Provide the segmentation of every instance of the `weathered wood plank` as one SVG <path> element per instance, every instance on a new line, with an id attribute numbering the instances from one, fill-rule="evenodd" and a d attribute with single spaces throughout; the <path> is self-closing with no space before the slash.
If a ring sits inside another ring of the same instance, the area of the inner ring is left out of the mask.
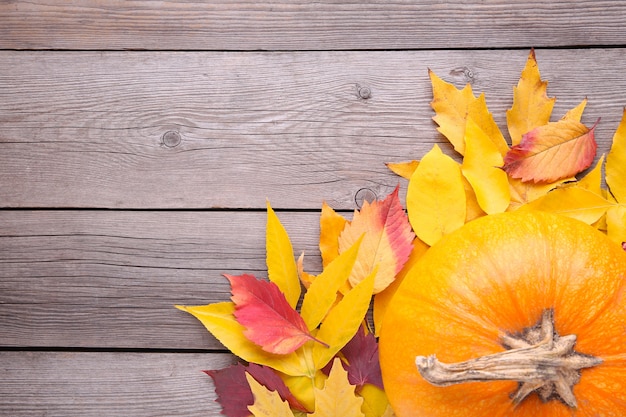
<path id="1" fill-rule="evenodd" d="M 432 121 L 431 90 L 426 68 L 459 85 L 471 82 L 476 92 L 485 91 L 490 109 L 504 130 L 506 110 L 512 103 L 512 86 L 516 84 L 529 51 L 316 52 L 304 53 L 130 53 L 4 52 L 0 56 L 0 207 L 196 208 L 217 207 L 240 208 L 264 208 L 267 197 L 276 208 L 318 208 L 323 198 L 337 209 L 355 209 L 355 196 L 362 187 L 384 196 L 396 186 L 399 179 L 385 168 L 385 162 L 419 158 L 435 143 L 443 141 Z M 606 150 L 626 104 L 626 49 L 592 49 L 588 50 L 537 50 L 542 76 L 550 81 L 549 94 L 559 96 L 554 117 L 558 118 L 586 96 L 590 101 L 583 120 L 591 124 L 601 115 L 602 121 L 596 132 L 601 152 Z M 163 135 L 176 131 L 182 138 L 177 147 L 176 137 Z"/>
<path id="2" fill-rule="evenodd" d="M 233 356 L 225 354 L 189 354 L 137 353 L 7 352 L 0 352 L 0 415 L 14 417 L 39 415 L 64 417 L 77 416 L 83 417 L 120 416 L 146 417 L 165 416 L 214 416 L 219 414 L 221 409 L 218 403 L 214 402 L 215 396 L 211 379 L 200 371 L 206 369 L 221 369 L 233 362 Z"/>
<path id="3" fill-rule="evenodd" d="M 626 3 L 618 1 L 568 0 L 548 1 L 536 0 L 514 1 L 493 1 L 463 0 L 452 2 L 435 2 L 428 0 L 398 1 L 372 0 L 364 2 L 286 0 L 267 2 L 233 1 L 152 1 L 86 0 L 81 2 L 50 0 L 32 1 L 14 0 L 0 2 L 0 49 L 124 49 L 177 50 L 273 50 L 463 48 L 526 47 L 547 47 L 591 45 L 626 45 L 626 33 L 623 29 Z"/>
<path id="4" fill-rule="evenodd" d="M 265 230 L 266 214 L 262 212 L 167 212 L 81 211 L 20 211 L 0 211 L 0 346 L 114 348 L 208 349 L 221 347 L 195 318 L 174 308 L 174 304 L 199 305 L 230 299 L 229 286 L 222 273 L 251 273 L 261 277 L 267 277 L 265 262 Z M 319 213 L 278 213 L 291 238 L 296 256 L 305 251 L 305 268 L 314 274 L 321 269 L 317 244 L 319 237 Z"/>

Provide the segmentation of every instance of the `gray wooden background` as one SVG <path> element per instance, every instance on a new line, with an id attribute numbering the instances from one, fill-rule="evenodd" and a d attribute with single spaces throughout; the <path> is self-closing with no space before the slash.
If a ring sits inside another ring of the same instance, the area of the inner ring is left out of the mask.
<path id="1" fill-rule="evenodd" d="M 488 105 L 503 129 L 516 84 L 531 47 L 535 48 L 542 76 L 549 81 L 548 94 L 556 96 L 555 119 L 586 97 L 590 100 L 582 122 L 590 124 L 603 117 L 596 131 L 600 154 L 607 151 L 626 102 L 626 1 L 465 0 L 443 1 L 232 1 L 0 0 L 0 416 L 203 416 L 219 414 L 210 379 L 200 371 L 224 366 L 234 361 L 194 318 L 173 308 L 174 304 L 196 305 L 229 299 L 229 288 L 222 272 L 264 274 L 265 201 L 269 199 L 291 236 L 296 252 L 307 251 L 308 269 L 317 271 L 318 212 L 324 200 L 337 210 L 351 212 L 365 199 L 388 194 L 401 180 L 385 168 L 385 163 L 418 159 L 436 142 L 450 151 L 431 119 L 429 69 L 460 87 L 469 81 L 476 92 L 485 92 Z"/>

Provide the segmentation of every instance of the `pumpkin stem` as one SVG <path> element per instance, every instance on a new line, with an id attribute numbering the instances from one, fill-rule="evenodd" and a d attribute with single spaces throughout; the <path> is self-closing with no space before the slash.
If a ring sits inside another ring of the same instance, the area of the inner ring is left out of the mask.
<path id="1" fill-rule="evenodd" d="M 523 332 L 522 335 L 508 335 L 503 338 L 503 343 L 509 350 L 461 362 L 449 364 L 440 362 L 434 355 L 416 357 L 415 362 L 420 373 L 427 381 L 436 386 L 445 386 L 467 382 L 503 380 L 513 380 L 519 383 L 518 389 L 512 396 L 513 402 L 517 405 L 533 392 L 537 393 L 544 402 L 554 398 L 559 399 L 571 408 L 576 408 L 577 404 L 573 391 L 573 386 L 580 381 L 580 370 L 602 364 L 602 359 L 579 353 L 574 350 L 576 335 L 559 336 L 554 329 L 554 316 L 552 308 L 545 310 L 539 323 Z"/>

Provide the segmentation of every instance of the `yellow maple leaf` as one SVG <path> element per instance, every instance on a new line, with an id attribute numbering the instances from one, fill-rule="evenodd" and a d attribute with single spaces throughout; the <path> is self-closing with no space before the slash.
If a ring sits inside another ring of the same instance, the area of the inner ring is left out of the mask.
<path id="1" fill-rule="evenodd" d="M 454 147 L 457 152 L 464 155 L 465 147 L 464 139 L 465 133 L 465 121 L 467 116 L 469 104 L 475 101 L 476 99 L 469 84 L 460 90 L 453 85 L 444 81 L 433 72 L 429 70 L 429 74 L 433 90 L 433 98 L 431 106 L 437 115 L 433 119 L 439 126 L 437 130 L 447 138 Z"/>
<path id="2" fill-rule="evenodd" d="M 535 128 L 546 124 L 549 122 L 555 100 L 555 98 L 548 98 L 547 93 L 547 82 L 541 80 L 534 49 L 529 54 L 525 68 L 522 72 L 520 80 L 514 90 L 513 107 L 506 112 L 507 125 L 513 146 L 518 145 L 521 140 L 523 135 Z"/>
<path id="3" fill-rule="evenodd" d="M 438 146 L 435 146 L 425 155 L 409 181 L 406 200 L 409 220 L 417 236 L 426 243 L 431 246 L 443 236 L 459 228 L 465 223 L 466 215 L 466 198 L 460 165 L 450 157 L 444 154 Z"/>
<path id="4" fill-rule="evenodd" d="M 486 104 L 485 95 L 481 94 L 479 97 L 468 105 L 468 110 L 466 118 L 466 126 L 465 139 L 468 135 L 467 131 L 469 119 L 471 119 L 475 125 L 479 127 L 483 133 L 495 146 L 502 156 L 506 155 L 509 149 L 509 147 L 505 139 L 495 121 L 492 114 L 489 111 Z"/>
<path id="5" fill-rule="evenodd" d="M 503 164 L 503 157 L 496 144 L 491 141 L 488 134 L 481 129 L 469 116 L 467 120 L 465 140 L 466 148 L 461 168 L 463 174 L 471 185 L 476 195 L 477 201 L 482 210 L 488 214 L 504 212 L 510 204 L 510 192 L 507 174 L 501 168 Z"/>
<path id="6" fill-rule="evenodd" d="M 328 379 L 326 381 L 323 389 L 315 389 L 315 411 L 308 416 L 313 417 L 365 417 L 361 409 L 363 402 L 363 398 L 359 397 L 355 394 L 355 386 L 349 383 L 347 374 L 342 365 L 340 359 L 336 358 L 333 363 Z"/>
<path id="7" fill-rule="evenodd" d="M 619 203 L 626 204 L 626 109 L 625 107 L 621 121 L 614 135 L 612 145 L 609 153 L 607 157 L 606 168 L 606 182 L 611 193 Z"/>
<path id="8" fill-rule="evenodd" d="M 266 260 L 269 280 L 275 283 L 284 294 L 290 305 L 295 308 L 301 294 L 301 290 L 296 261 L 293 254 L 293 249 L 289 238 L 286 231 L 268 202 L 267 207 L 266 248 Z"/>
<path id="9" fill-rule="evenodd" d="M 256 381 L 247 371 L 245 375 L 251 390 L 254 397 L 254 404 L 247 407 L 254 417 L 294 417 L 294 415 L 290 408 L 289 403 L 281 398 L 277 391 L 271 391 Z"/>

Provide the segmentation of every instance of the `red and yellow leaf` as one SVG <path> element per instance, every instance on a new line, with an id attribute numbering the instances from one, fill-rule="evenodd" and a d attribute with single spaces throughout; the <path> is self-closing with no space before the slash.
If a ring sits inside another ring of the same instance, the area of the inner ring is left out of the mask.
<path id="1" fill-rule="evenodd" d="M 504 169 L 511 177 L 520 179 L 524 182 L 552 182 L 575 175 L 590 166 L 594 159 L 597 146 L 594 137 L 595 124 L 591 129 L 578 122 L 570 120 L 561 120 L 534 129 L 523 136 L 522 141 L 511 149 L 504 158 Z"/>
<path id="2" fill-rule="evenodd" d="M 609 153 L 607 157 L 606 168 L 606 182 L 611 193 L 619 203 L 626 204 L 626 107 L 623 111 L 622 119 L 614 135 L 612 145 Z"/>
<path id="3" fill-rule="evenodd" d="M 409 256 L 412 248 L 411 243 L 415 236 L 411 229 L 408 219 L 401 205 L 398 194 L 399 190 L 397 186 L 394 191 L 382 201 L 365 202 L 360 211 L 356 211 L 351 222 L 347 224 L 339 239 L 339 251 L 343 252 L 355 244 L 358 240 L 362 238 L 359 254 L 350 277 L 350 282 L 353 287 L 371 273 L 375 267 L 379 268 L 374 283 L 374 293 L 378 293 L 388 286 L 394 280 L 396 275 L 402 268 Z"/>
<path id="4" fill-rule="evenodd" d="M 295 307 L 300 297 L 301 291 L 300 282 L 298 276 L 297 267 L 291 243 L 286 231 L 268 202 L 267 203 L 266 251 L 266 261 L 268 272 L 268 278 L 280 288 L 291 307 Z"/>
<path id="5" fill-rule="evenodd" d="M 238 322 L 246 328 L 244 335 L 250 340 L 261 347 L 265 351 L 276 354 L 285 354 L 292 353 L 309 340 L 316 340 L 309 331 L 303 319 L 289 304 L 284 295 L 275 283 L 257 279 L 251 275 L 244 275 L 238 276 L 226 275 L 231 284 L 232 300 L 235 305 L 234 315 Z"/>
<path id="6" fill-rule="evenodd" d="M 534 50 L 531 50 L 525 67 L 518 83 L 514 90 L 513 107 L 506 112 L 507 124 L 513 147 L 521 142 L 523 135 L 532 130 L 549 122 L 555 100 L 555 98 L 548 98 L 547 93 L 547 82 L 541 80 Z"/>

